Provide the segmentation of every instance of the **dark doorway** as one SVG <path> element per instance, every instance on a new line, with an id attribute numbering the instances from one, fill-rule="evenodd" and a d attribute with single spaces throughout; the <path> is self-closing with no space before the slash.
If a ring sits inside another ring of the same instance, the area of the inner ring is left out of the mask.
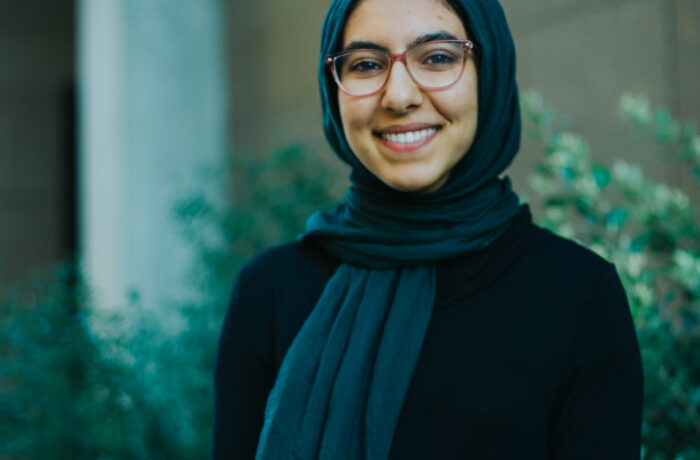
<path id="1" fill-rule="evenodd" d="M 75 78 L 76 6 L 74 0 L 26 0 L 20 1 L 0 0 L 0 286 L 19 280 L 32 270 L 57 262 L 73 255 L 76 249 L 76 205 Z"/>

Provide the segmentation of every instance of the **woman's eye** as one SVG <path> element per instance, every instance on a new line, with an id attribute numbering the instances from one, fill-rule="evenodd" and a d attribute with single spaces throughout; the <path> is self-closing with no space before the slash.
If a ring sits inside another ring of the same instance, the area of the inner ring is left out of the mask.
<path id="1" fill-rule="evenodd" d="M 429 65 L 443 65 L 450 64 L 455 62 L 455 57 L 448 53 L 435 53 L 426 57 L 423 61 L 424 64 Z"/>
<path id="2" fill-rule="evenodd" d="M 379 63 L 372 61 L 364 60 L 362 61 L 358 61 L 352 64 L 349 69 L 352 72 L 365 72 L 378 71 L 382 69 L 382 67 Z"/>

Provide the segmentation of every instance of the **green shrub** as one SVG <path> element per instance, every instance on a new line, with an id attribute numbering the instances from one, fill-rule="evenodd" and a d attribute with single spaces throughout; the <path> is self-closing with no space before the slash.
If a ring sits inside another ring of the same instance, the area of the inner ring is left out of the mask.
<path id="1" fill-rule="evenodd" d="M 329 166 L 327 160 L 293 145 L 262 159 L 242 152 L 233 155 L 229 169 L 203 170 L 201 188 L 174 206 L 186 236 L 199 252 L 199 262 L 192 270 L 192 282 L 198 294 L 175 305 L 171 312 L 183 326 L 176 334 L 163 327 L 157 314 L 141 304 L 137 291 L 132 293 L 129 303 L 107 311 L 93 308 L 89 287 L 80 280 L 79 265 L 69 262 L 39 274 L 0 293 L 0 459 L 42 459 L 47 457 L 73 459 L 179 459 L 210 458 L 213 405 L 213 367 L 220 328 L 236 273 L 243 263 L 269 246 L 295 238 L 302 231 L 306 217 L 316 208 L 328 207 L 339 200 L 347 185 L 341 170 Z"/>
<path id="2" fill-rule="evenodd" d="M 108 459 L 167 458 L 152 455 L 148 445 L 153 437 L 164 435 L 153 429 L 152 419 L 156 416 L 143 398 L 139 380 L 133 376 L 141 370 L 128 366 L 104 353 L 106 349 L 95 341 L 88 325 L 90 310 L 89 293 L 80 280 L 79 270 L 74 262 L 66 262 L 58 267 L 45 270 L 20 284 L 4 290 L 0 299 L 0 459 L 38 459 L 43 458 L 88 459 L 101 458 Z M 117 348 L 119 342 L 110 345 Z"/>

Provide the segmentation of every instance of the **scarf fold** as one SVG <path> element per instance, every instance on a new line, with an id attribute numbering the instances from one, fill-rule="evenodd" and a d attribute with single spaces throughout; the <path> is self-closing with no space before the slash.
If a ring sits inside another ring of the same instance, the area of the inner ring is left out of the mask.
<path id="1" fill-rule="evenodd" d="M 293 342 L 283 362 L 268 400 L 257 458 L 292 459 L 379 459 L 388 457 L 393 430 L 419 353 L 431 313 L 435 292 L 434 268 L 425 266 L 392 270 L 369 270 L 342 264 L 330 279 L 317 305 Z"/>
<path id="2" fill-rule="evenodd" d="M 256 456 L 257 460 L 295 459 L 304 460 L 387 460 L 393 435 L 430 320 L 436 296 L 435 263 L 487 247 L 506 231 L 519 210 L 518 198 L 507 177 L 499 177 L 519 150 L 521 129 L 517 87 L 515 80 L 515 50 L 503 12 L 497 0 L 450 0 L 473 39 L 482 46 L 479 64 L 479 124 L 473 144 L 453 170 L 446 184 L 434 193 L 424 195 L 392 190 L 364 168 L 347 145 L 338 111 L 335 84 L 325 68 L 322 57 L 338 49 L 344 25 L 356 0 L 333 0 L 323 26 L 319 76 L 325 133 L 334 152 L 352 166 L 351 187 L 345 200 L 329 211 L 312 214 L 301 240 L 312 240 L 342 261 L 286 353 L 268 399 Z"/>

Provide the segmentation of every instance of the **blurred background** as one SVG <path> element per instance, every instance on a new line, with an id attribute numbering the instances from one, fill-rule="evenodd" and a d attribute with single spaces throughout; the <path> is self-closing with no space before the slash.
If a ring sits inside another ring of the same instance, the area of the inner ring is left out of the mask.
<path id="1" fill-rule="evenodd" d="M 211 378 L 217 335 L 235 274 L 242 263 L 266 247 L 295 237 L 314 208 L 330 206 L 342 197 L 347 171 L 335 159 L 323 138 L 316 72 L 321 25 L 329 0 L 236 2 L 232 0 L 0 0 L 0 347 L 0 459 L 39 458 L 49 449 L 59 458 L 207 458 L 211 431 Z M 700 119 L 700 0 L 501 0 L 515 38 L 526 135 L 521 152 L 507 173 L 542 225 L 585 244 L 616 263 L 626 285 L 646 363 L 644 458 L 700 459 L 700 353 L 698 327 L 700 280 L 700 226 L 696 217 L 700 194 L 700 140 L 695 127 Z"/>

